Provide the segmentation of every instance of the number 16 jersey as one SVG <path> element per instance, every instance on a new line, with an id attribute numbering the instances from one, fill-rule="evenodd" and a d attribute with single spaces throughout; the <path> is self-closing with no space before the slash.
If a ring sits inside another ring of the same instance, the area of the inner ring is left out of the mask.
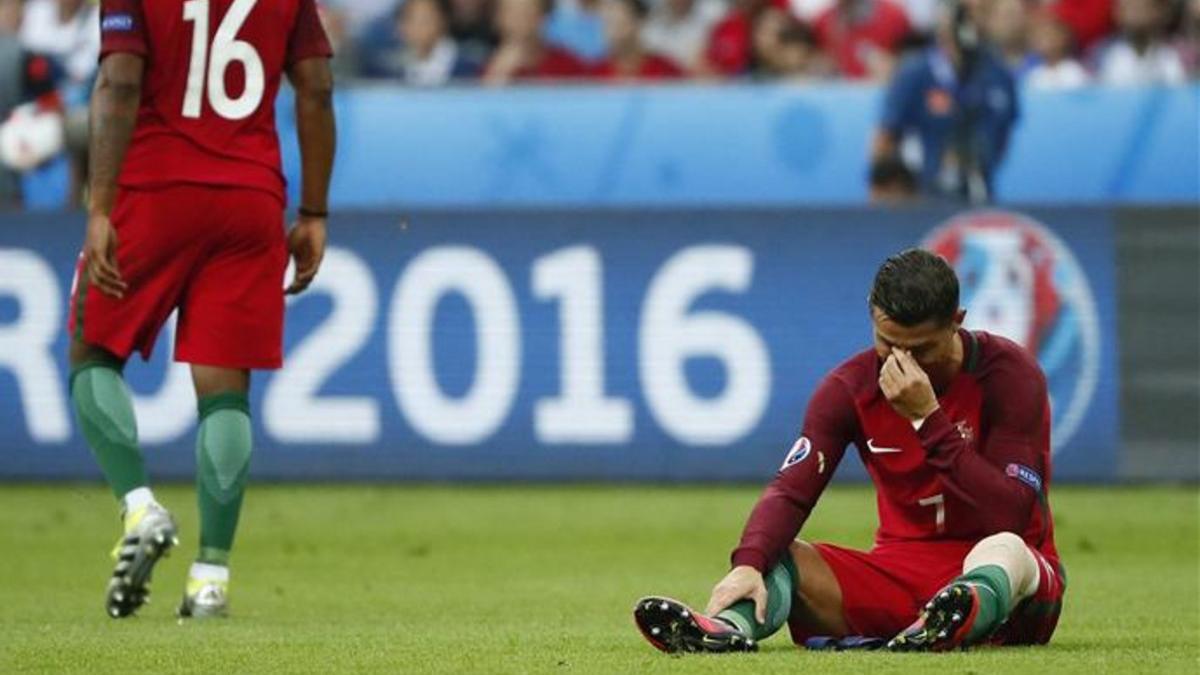
<path id="1" fill-rule="evenodd" d="M 286 201 L 274 107 L 282 75 L 291 64 L 310 58 L 329 57 L 333 52 L 319 20 L 314 0 L 101 0 L 101 60 L 112 53 L 132 53 L 145 58 L 145 72 L 136 128 L 118 179 L 122 188 L 149 189 L 182 184 L 240 187 L 268 191 L 282 203 Z"/>

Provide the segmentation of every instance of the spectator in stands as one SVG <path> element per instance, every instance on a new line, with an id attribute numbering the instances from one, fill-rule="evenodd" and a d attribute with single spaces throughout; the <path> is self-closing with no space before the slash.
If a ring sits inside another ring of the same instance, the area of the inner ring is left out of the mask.
<path id="1" fill-rule="evenodd" d="M 869 173 L 869 200 L 871 204 L 882 206 L 896 206 L 915 202 L 920 198 L 916 178 L 910 169 L 897 156 L 884 156 L 872 161 Z"/>
<path id="2" fill-rule="evenodd" d="M 688 70 L 695 70 L 699 65 L 707 39 L 713 27 L 725 15 L 726 7 L 722 0 L 659 0 L 643 27 L 643 40 L 647 48 L 662 54 Z"/>
<path id="3" fill-rule="evenodd" d="M 481 69 L 482 63 L 472 63 L 463 56 L 458 46 L 448 32 L 448 6 L 444 0 L 404 0 L 391 20 L 391 32 L 387 44 L 377 35 L 374 41 L 374 48 L 365 56 L 363 74 L 368 77 L 395 80 L 411 86 L 442 86 L 453 80 L 476 77 Z"/>
<path id="4" fill-rule="evenodd" d="M 811 30 L 789 13 L 776 7 L 770 7 L 759 14 L 754 27 L 754 76 L 761 79 L 809 79 L 826 76 L 829 72 L 829 66 L 818 46 Z"/>
<path id="5" fill-rule="evenodd" d="M 58 107 L 55 82 L 59 70 L 47 57 L 35 54 L 22 47 L 19 36 L 22 23 L 23 9 L 22 0 L 0 0 L 0 127 L 17 107 L 34 101 L 46 107 Z M 0 210 L 20 206 L 19 174 L 0 163 Z"/>
<path id="6" fill-rule="evenodd" d="M 593 76 L 608 80 L 637 81 L 678 79 L 683 76 L 683 72 L 678 65 L 666 57 L 647 50 L 641 37 L 643 24 L 648 14 L 648 9 L 644 0 L 602 0 L 601 13 L 604 20 L 608 56 L 594 65 Z"/>
<path id="7" fill-rule="evenodd" d="M 1013 77 L 1003 63 L 986 47 L 979 30 L 964 5 L 948 3 L 941 9 L 935 46 L 905 58 L 887 88 L 881 122 L 872 149 L 874 162 L 901 157 L 901 143 L 908 138 L 916 139 L 921 152 L 919 183 L 925 193 L 977 203 L 990 201 L 994 174 L 1005 154 L 1012 129 L 1018 117 L 1018 101 Z"/>
<path id="8" fill-rule="evenodd" d="M 339 79 L 347 79 L 359 76 L 358 50 L 355 36 L 351 34 L 348 16 L 343 8 L 338 4 L 320 3 L 318 7 L 318 12 L 321 23 L 330 41 L 334 54 L 331 65 L 335 77 Z"/>
<path id="9" fill-rule="evenodd" d="M 913 31 L 925 35 L 935 32 L 939 0 L 897 0 L 898 4 L 902 7 Z"/>
<path id="10" fill-rule="evenodd" d="M 1030 0 L 989 0 L 985 10 L 985 35 L 1002 59 L 1019 80 L 1035 64 L 1036 58 L 1030 51 L 1027 38 L 1029 27 L 1026 3 Z"/>
<path id="11" fill-rule="evenodd" d="M 50 56 L 55 59 L 65 72 L 71 83 L 86 87 L 97 67 L 100 43 L 99 13 L 97 4 L 82 0 L 29 0 L 26 4 L 20 39 L 27 50 Z"/>
<path id="12" fill-rule="evenodd" d="M 568 49 L 588 61 L 600 60 L 606 53 L 605 27 L 601 14 L 602 0 L 554 0 L 553 9 L 547 19 L 544 31 L 547 40 Z"/>
<path id="13" fill-rule="evenodd" d="M 1114 0 L 1053 0 L 1051 7 L 1064 22 L 1070 27 L 1080 53 L 1085 53 L 1114 31 Z"/>
<path id="14" fill-rule="evenodd" d="M 484 71 L 483 80 L 488 84 L 501 85 L 520 80 L 561 79 L 586 76 L 588 72 L 586 64 L 569 50 L 547 43 L 542 36 L 543 23 L 550 10 L 551 0 L 499 0 L 496 15 L 496 24 L 501 41 Z"/>
<path id="15" fill-rule="evenodd" d="M 360 75 L 367 78 L 398 79 L 402 77 L 402 68 L 403 48 L 400 28 L 400 10 L 403 4 L 398 0 L 394 0 L 391 10 L 383 15 L 378 16 L 364 27 L 358 37 L 356 46 L 358 51 Z"/>
<path id="16" fill-rule="evenodd" d="M 381 20 L 387 23 L 393 17 L 397 8 L 398 0 L 323 0 L 318 3 L 319 7 L 334 9 L 345 21 L 347 33 L 358 39 L 375 24 Z"/>
<path id="17" fill-rule="evenodd" d="M 932 33 L 935 25 L 938 5 L 943 0 L 893 0 L 903 9 L 913 31 L 922 34 Z M 799 19 L 803 22 L 810 25 L 823 13 L 835 4 L 836 0 L 783 0 L 775 2 L 776 6 L 786 7 Z"/>
<path id="18" fill-rule="evenodd" d="M 486 63 L 492 52 L 500 42 L 494 24 L 495 9 L 493 0 L 449 0 L 449 14 L 450 34 L 459 46 L 463 59 L 471 63 Z"/>
<path id="19" fill-rule="evenodd" d="M 1183 12 L 1181 31 L 1176 44 L 1188 74 L 1192 78 L 1200 78 L 1200 0 L 1186 0 Z"/>
<path id="20" fill-rule="evenodd" d="M 1042 89 L 1063 89 L 1076 88 L 1087 84 L 1090 78 L 1087 72 L 1073 55 L 1074 41 L 1070 26 L 1063 21 L 1053 9 L 1044 9 L 1031 16 L 1030 39 L 1038 63 L 1027 73 L 1026 80 L 1029 86 Z"/>
<path id="21" fill-rule="evenodd" d="M 751 64 L 753 52 L 752 35 L 754 23 L 759 13 L 768 6 L 770 0 L 734 0 L 733 6 L 723 19 L 714 26 L 709 36 L 704 55 L 697 72 L 702 75 L 733 77 L 747 72 Z"/>
<path id="22" fill-rule="evenodd" d="M 403 80 L 406 84 L 418 86 L 438 86 L 448 84 L 451 80 L 476 77 L 480 69 L 480 64 L 467 63 L 460 55 L 457 44 L 448 34 L 448 11 L 442 0 L 405 0 L 400 12 L 400 29 L 404 46 L 401 67 Z"/>
<path id="23" fill-rule="evenodd" d="M 1124 86 L 1129 85 L 1181 84 L 1187 80 L 1181 53 L 1167 40 L 1166 31 L 1169 15 L 1169 0 L 1118 0 L 1117 15 L 1120 35 L 1101 49 L 1097 66 L 1098 79 L 1105 84 Z"/>
<path id="24" fill-rule="evenodd" d="M 891 75 L 899 48 L 910 32 L 911 28 L 903 9 L 891 0 L 837 0 L 834 4 L 817 16 L 814 26 L 819 44 L 831 55 L 841 75 L 846 78 L 884 80 Z"/>

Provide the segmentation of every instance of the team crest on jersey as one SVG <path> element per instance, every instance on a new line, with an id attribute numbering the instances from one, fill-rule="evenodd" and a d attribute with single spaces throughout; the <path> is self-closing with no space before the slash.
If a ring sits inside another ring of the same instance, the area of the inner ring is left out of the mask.
<path id="1" fill-rule="evenodd" d="M 959 421 L 955 423 L 955 427 L 962 439 L 969 444 L 973 444 L 975 439 L 975 433 L 973 428 L 965 421 Z"/>
<path id="2" fill-rule="evenodd" d="M 1101 363 L 1101 324 L 1089 280 L 1073 251 L 1047 227 L 1022 214 L 997 210 L 983 210 L 959 214 L 927 235 L 921 246 L 945 257 L 955 268 L 961 283 L 962 304 L 967 310 L 966 328 L 984 330 L 1012 339 L 1036 355 L 1045 374 L 1052 406 L 1052 450 L 1064 447 L 1080 427 L 1095 393 Z"/>
<path id="3" fill-rule="evenodd" d="M 780 468 L 780 472 L 788 468 L 805 460 L 811 453 L 811 443 L 807 437 L 802 436 L 796 440 Z"/>
<path id="4" fill-rule="evenodd" d="M 1038 473 L 1029 467 L 1019 464 L 1011 463 L 1007 465 L 1005 472 L 1007 476 L 1021 481 L 1040 493 L 1042 489 L 1042 480 Z"/>
<path id="5" fill-rule="evenodd" d="M 107 32 L 127 32 L 133 30 L 134 23 L 133 16 L 129 14 L 111 14 L 104 17 L 101 23 L 101 30 Z"/>

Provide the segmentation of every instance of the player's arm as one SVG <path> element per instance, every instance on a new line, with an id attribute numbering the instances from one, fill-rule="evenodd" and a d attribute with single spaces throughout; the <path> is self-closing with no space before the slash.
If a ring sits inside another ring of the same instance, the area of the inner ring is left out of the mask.
<path id="1" fill-rule="evenodd" d="M 1021 535 L 1028 525 L 1034 503 L 1040 493 L 1044 468 L 1036 436 L 1044 429 L 1048 413 L 1048 398 L 1045 380 L 1038 369 L 1014 362 L 1011 367 L 998 367 L 985 381 L 984 400 L 987 435 L 978 451 L 972 451 L 968 442 L 934 400 L 927 414 L 913 414 L 923 419 L 917 432 L 926 453 L 926 462 L 938 471 L 946 490 L 972 507 L 983 528 L 990 532 L 1010 531 Z M 904 381 L 920 380 L 925 375 L 909 354 L 897 350 L 894 366 L 884 365 L 881 386 L 890 399 L 904 388 Z"/>
<path id="2" fill-rule="evenodd" d="M 84 250 L 90 282 L 109 295 L 120 297 L 126 288 L 116 261 L 117 237 L 109 219 L 116 199 L 119 173 L 135 127 L 140 102 L 145 63 L 141 54 L 118 52 L 105 56 L 100 65 L 89 109 L 90 130 L 89 147 L 89 220 Z"/>
<path id="3" fill-rule="evenodd" d="M 301 198 L 298 219 L 288 235 L 289 250 L 296 264 L 295 281 L 286 289 L 287 293 L 298 293 L 310 286 L 318 271 L 325 252 L 329 186 L 336 148 L 336 129 L 333 102 L 333 76 L 329 60 L 332 55 L 332 49 L 320 21 L 314 0 L 300 0 L 297 17 L 288 45 L 287 74 L 295 93 L 295 108 L 301 160 Z"/>
<path id="4" fill-rule="evenodd" d="M 785 555 L 829 481 L 847 446 L 856 437 L 857 417 L 853 399 L 844 382 L 832 375 L 825 378 L 814 393 L 807 409 L 801 438 L 796 442 L 776 477 L 766 488 L 753 509 L 744 529 L 738 546 L 731 555 L 732 570 L 715 588 L 706 613 L 712 615 L 744 598 L 762 596 L 758 612 L 764 611 L 766 591 L 761 577 Z"/>
<path id="5" fill-rule="evenodd" d="M 994 532 L 1007 531 L 1021 534 L 1029 524 L 1035 502 L 1039 496 L 1045 469 L 1037 437 L 1044 432 L 1048 422 L 1049 406 L 1045 378 L 1037 368 L 997 368 L 984 385 L 984 414 L 987 433 L 978 452 L 971 452 L 967 442 L 943 412 L 937 410 L 917 432 L 927 453 L 927 462 L 941 473 L 942 481 L 947 490 L 976 509 L 976 514 L 987 531 Z"/>
<path id="6" fill-rule="evenodd" d="M 295 91 L 295 104 L 302 173 L 299 216 L 288 237 L 289 249 L 296 262 L 295 278 L 285 292 L 291 294 L 302 292 L 312 283 L 322 262 L 327 238 L 326 225 L 328 214 L 328 193 L 336 146 L 336 130 L 333 106 L 333 79 L 329 59 L 322 57 L 305 59 L 293 64 L 288 71 L 289 79 Z"/>

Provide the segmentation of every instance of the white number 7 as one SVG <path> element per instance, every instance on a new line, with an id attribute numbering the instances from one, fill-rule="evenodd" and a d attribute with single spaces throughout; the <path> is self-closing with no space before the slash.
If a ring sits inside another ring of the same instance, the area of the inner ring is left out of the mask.
<path id="1" fill-rule="evenodd" d="M 193 23 L 192 46 L 182 116 L 195 119 L 200 117 L 204 90 L 207 82 L 209 104 L 218 115 L 229 120 L 240 120 L 249 116 L 260 106 L 265 88 L 264 66 L 260 57 L 251 43 L 235 39 L 258 0 L 235 0 L 222 20 L 212 41 L 211 63 L 208 63 L 208 37 L 210 0 L 189 0 L 183 4 L 183 21 Z M 241 62 L 245 75 L 245 85 L 242 94 L 236 99 L 230 98 L 225 85 L 225 72 L 232 62 Z"/>
<path id="2" fill-rule="evenodd" d="M 935 520 L 937 533 L 945 533 L 945 502 L 943 493 L 940 493 L 935 495 L 918 500 L 918 504 L 922 506 L 936 506 Z"/>

